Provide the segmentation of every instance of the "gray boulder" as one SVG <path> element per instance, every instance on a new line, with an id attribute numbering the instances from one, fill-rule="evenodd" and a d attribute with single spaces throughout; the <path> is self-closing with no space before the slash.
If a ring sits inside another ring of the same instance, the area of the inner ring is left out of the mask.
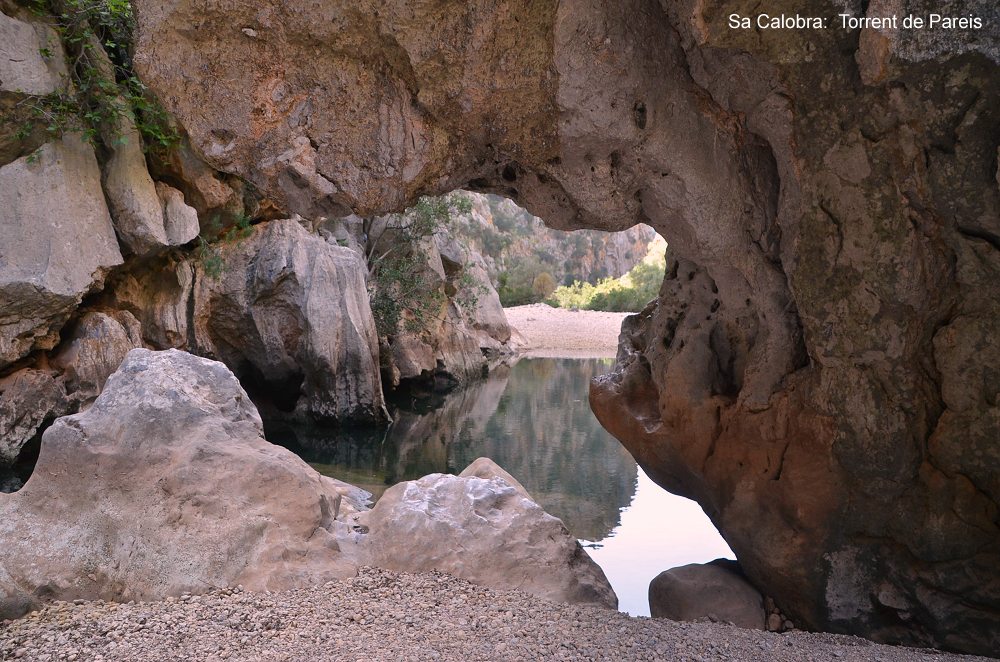
<path id="1" fill-rule="evenodd" d="M 116 228 L 124 245 L 137 255 L 146 255 L 171 245 L 166 232 L 163 209 L 153 180 L 148 171 L 140 134 L 131 119 L 124 117 L 118 120 L 114 129 L 107 133 L 114 146 L 112 153 L 104 168 L 104 188 Z"/>
<path id="2" fill-rule="evenodd" d="M 185 203 L 183 194 L 176 189 L 160 182 L 154 182 L 148 170 L 141 136 L 131 117 L 121 117 L 105 137 L 115 147 L 104 169 L 103 184 L 118 235 L 131 252 L 138 255 L 148 255 L 173 246 L 180 246 L 197 238 L 200 229 L 197 212 Z"/>
<path id="3" fill-rule="evenodd" d="M 517 479 L 489 458 L 481 457 L 475 460 L 466 467 L 459 475 L 459 477 L 466 478 L 478 478 L 486 480 L 498 479 L 505 482 L 525 498 L 530 500 L 534 500 L 529 493 Z M 506 385 L 506 379 L 502 382 Z"/>
<path id="4" fill-rule="evenodd" d="M 0 12 L 0 92 L 19 92 L 30 95 L 47 95 L 63 89 L 68 79 L 68 73 L 62 55 L 62 46 L 56 33 L 50 27 L 25 22 Z M 55 56 L 46 58 L 42 54 L 47 49 Z"/>
<path id="5" fill-rule="evenodd" d="M 244 382 L 259 387 L 262 394 L 272 396 L 275 409 L 300 417 L 371 423 L 387 421 L 379 371 L 378 341 L 365 282 L 367 270 L 361 257 L 348 248 L 330 244 L 292 220 L 278 220 L 256 226 L 248 238 L 219 245 L 220 273 L 211 273 L 205 264 L 197 263 L 193 313 L 195 353 L 219 359 L 228 365 Z"/>
<path id="6" fill-rule="evenodd" d="M 197 211 L 186 203 L 182 192 L 162 182 L 155 182 L 155 190 L 162 207 L 162 215 L 167 245 L 172 246 L 184 245 L 198 237 L 200 230 L 199 220 Z"/>
<path id="7" fill-rule="evenodd" d="M 616 609 L 618 599 L 599 566 L 593 562 L 560 520 L 546 513 L 515 480 L 513 485 L 505 478 L 509 475 L 489 460 L 479 459 L 469 469 L 470 476 L 432 474 L 419 479 L 398 484 L 386 491 L 371 511 L 359 513 L 349 520 L 358 530 L 367 532 L 355 535 L 355 545 L 342 548 L 360 563 L 405 572 L 442 571 L 473 582 L 501 589 L 517 589 L 557 602 L 594 604 Z"/>
<path id="8" fill-rule="evenodd" d="M 671 569 L 663 572 L 653 579 L 649 587 L 649 601 L 651 617 L 665 618 L 677 621 L 692 621 L 706 618 L 729 623 L 748 629 L 765 629 L 765 613 L 763 597 L 744 577 L 738 563 L 725 559 L 719 559 L 706 564 L 692 564 Z"/>
<path id="9" fill-rule="evenodd" d="M 0 618 L 17 616 L 47 600 L 97 599 L 114 600 L 150 600 L 239 584 L 251 590 L 281 590 L 355 575 L 357 567 L 340 556 L 333 532 L 337 518 L 351 514 L 367 499 L 367 493 L 320 475 L 292 453 L 264 441 L 259 414 L 234 376 L 224 365 L 175 350 L 160 352 L 133 350 L 88 411 L 58 420 L 44 434 L 35 473 L 21 491 L 0 498 Z"/>
<path id="10" fill-rule="evenodd" d="M 74 136 L 68 135 L 58 141 L 46 144 L 30 156 L 20 158 L 0 168 L 0 370 L 35 349 L 50 349 L 58 343 L 60 329 L 86 294 L 102 287 L 107 269 L 123 263 L 101 186 L 100 175 L 93 149 Z"/>

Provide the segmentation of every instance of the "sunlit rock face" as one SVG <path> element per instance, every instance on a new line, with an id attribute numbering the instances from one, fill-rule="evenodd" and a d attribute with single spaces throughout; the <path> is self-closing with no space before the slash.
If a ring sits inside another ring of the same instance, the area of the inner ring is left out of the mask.
<path id="1" fill-rule="evenodd" d="M 985 16 L 986 32 L 953 31 L 940 38 L 839 30 L 730 30 L 727 15 L 754 13 L 754 3 L 635 0 L 571 3 L 482 0 L 427 3 L 326 0 L 306 7 L 240 0 L 210 7 L 194 0 L 138 1 L 138 69 L 213 167 L 247 178 L 279 206 L 308 216 L 396 211 L 420 195 L 465 187 L 505 194 L 555 226 L 619 229 L 647 221 L 671 244 L 667 277 L 658 303 L 629 323 L 615 373 L 595 384 L 591 401 L 598 416 L 663 487 L 697 499 L 719 527 L 751 580 L 799 624 L 984 653 L 1000 649 L 1000 454 L 996 442 L 1000 429 L 1000 197 L 997 180 L 1000 98 L 995 6 L 985 1 L 949 2 L 949 12 Z M 891 3 L 899 14 L 938 12 L 928 1 L 865 4 L 872 15 Z M 861 1 L 811 3 L 810 14 L 862 13 Z M 802 6 L 782 1 L 767 6 L 772 14 L 800 12 Z"/>

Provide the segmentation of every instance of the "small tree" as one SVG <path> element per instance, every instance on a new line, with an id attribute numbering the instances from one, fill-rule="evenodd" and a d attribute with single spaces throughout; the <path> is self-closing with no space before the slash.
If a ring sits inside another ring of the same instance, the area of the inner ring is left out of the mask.
<path id="1" fill-rule="evenodd" d="M 392 336 L 402 327 L 409 331 L 418 332 L 425 330 L 433 319 L 439 319 L 439 313 L 447 297 L 430 273 L 422 253 L 427 242 L 448 225 L 454 216 L 471 212 L 471 201 L 460 195 L 452 194 L 436 198 L 422 197 L 414 207 L 401 214 L 366 220 L 364 228 L 367 239 L 367 259 L 369 270 L 369 295 L 378 333 L 382 336 Z"/>
<path id="2" fill-rule="evenodd" d="M 556 290 L 557 284 L 553 276 L 547 272 L 542 272 L 535 277 L 532 284 L 532 290 L 538 300 L 543 300 Z"/>

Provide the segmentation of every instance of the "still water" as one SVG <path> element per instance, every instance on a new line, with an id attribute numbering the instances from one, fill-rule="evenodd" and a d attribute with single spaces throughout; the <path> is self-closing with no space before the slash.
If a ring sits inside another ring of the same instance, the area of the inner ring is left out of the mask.
<path id="1" fill-rule="evenodd" d="M 521 359 L 514 366 L 497 368 L 486 380 L 431 404 L 402 403 L 392 412 L 395 423 L 387 432 L 342 432 L 277 424 L 267 426 L 267 439 L 293 449 L 320 472 L 355 484 L 379 496 L 391 485 L 432 473 L 458 473 L 479 456 L 488 456 L 518 479 L 546 511 L 560 518 L 603 569 L 620 599 L 619 609 L 634 615 L 648 615 L 647 589 L 649 581 L 661 571 L 674 566 L 734 556 L 696 503 L 670 494 L 653 484 L 619 443 L 600 426 L 589 407 L 587 396 L 590 379 L 611 369 L 611 359 Z"/>

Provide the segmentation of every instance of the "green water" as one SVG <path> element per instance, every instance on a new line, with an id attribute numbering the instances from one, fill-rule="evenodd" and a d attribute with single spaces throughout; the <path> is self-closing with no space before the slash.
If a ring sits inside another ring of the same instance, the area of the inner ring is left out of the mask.
<path id="1" fill-rule="evenodd" d="M 707 561 L 732 554 L 696 504 L 661 490 L 646 477 L 623 447 L 600 426 L 590 409 L 587 397 L 590 379 L 611 369 L 611 359 L 537 359 L 523 359 L 511 367 L 500 367 L 485 380 L 441 399 L 435 406 L 404 404 L 391 411 L 395 423 L 385 432 L 340 431 L 276 424 L 266 426 L 268 439 L 292 449 L 322 473 L 362 487 L 377 497 L 390 485 L 432 473 L 458 473 L 479 456 L 491 458 L 521 482 L 546 511 L 562 519 L 568 529 L 588 547 L 588 551 L 602 567 L 619 596 L 621 609 L 633 614 L 649 614 L 645 587 L 659 571 L 681 564 Z"/>

